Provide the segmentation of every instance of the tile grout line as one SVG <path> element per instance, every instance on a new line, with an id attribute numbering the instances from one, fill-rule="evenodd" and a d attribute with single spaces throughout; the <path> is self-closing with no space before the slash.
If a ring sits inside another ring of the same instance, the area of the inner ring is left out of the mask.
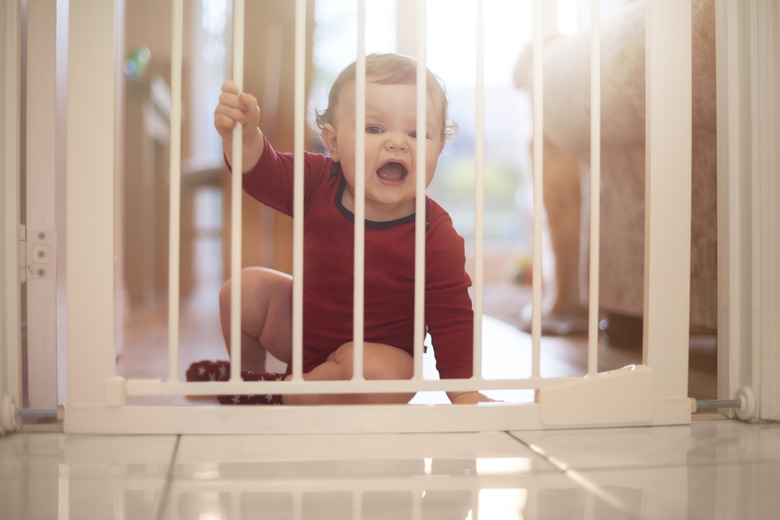
<path id="1" fill-rule="evenodd" d="M 563 462 L 550 456 L 539 447 L 525 441 L 511 431 L 505 431 L 509 436 L 551 464 L 576 484 L 611 506 L 637 520 L 641 520 L 642 516 L 636 515 L 632 512 L 625 509 L 619 500 L 601 486 L 584 477 L 580 472 L 573 469 Z"/>
<path id="2" fill-rule="evenodd" d="M 169 465 L 158 509 L 155 515 L 155 520 L 162 520 L 168 502 L 171 488 L 172 487 L 173 479 L 174 466 L 177 459 L 179 446 L 182 436 L 181 434 L 177 434 Z"/>

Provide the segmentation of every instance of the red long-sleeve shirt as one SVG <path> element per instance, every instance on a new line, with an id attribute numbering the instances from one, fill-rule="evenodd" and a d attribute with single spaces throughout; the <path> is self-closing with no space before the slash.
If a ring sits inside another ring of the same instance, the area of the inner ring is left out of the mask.
<path id="1" fill-rule="evenodd" d="M 352 340 L 353 333 L 354 215 L 341 204 L 345 181 L 337 164 L 324 155 L 306 152 L 304 163 L 304 294 L 303 313 L 304 373 L 309 371 L 326 360 L 327 356 L 341 345 Z M 431 336 L 438 370 L 442 378 L 467 378 L 472 376 L 473 336 L 473 311 L 468 289 L 471 283 L 465 270 L 464 241 L 456 232 L 446 211 L 426 196 L 427 222 L 426 237 L 425 326 Z M 414 302 L 414 255 L 415 217 L 411 216 L 391 222 L 365 221 L 364 341 L 393 345 L 413 354 Z M 264 153 L 253 169 L 244 175 L 243 186 L 248 193 L 263 204 L 292 217 L 293 209 L 293 154 L 277 153 L 266 140 Z"/>

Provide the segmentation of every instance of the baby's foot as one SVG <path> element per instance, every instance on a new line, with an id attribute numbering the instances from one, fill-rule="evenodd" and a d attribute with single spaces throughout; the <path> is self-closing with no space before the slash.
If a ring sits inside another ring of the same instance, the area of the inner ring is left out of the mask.
<path id="1" fill-rule="evenodd" d="M 186 372 L 186 381 L 218 381 L 222 377 L 230 373 L 230 362 L 222 360 L 213 361 L 204 360 L 192 363 Z"/>
<path id="2" fill-rule="evenodd" d="M 221 404 L 234 405 L 283 405 L 282 396 L 278 394 L 258 394 L 256 395 L 221 395 L 217 396 L 218 400 Z M 242 371 L 241 376 L 244 381 L 281 381 L 285 379 L 285 374 L 277 373 L 257 373 L 250 371 Z M 230 377 L 229 373 L 219 379 L 225 382 Z"/>

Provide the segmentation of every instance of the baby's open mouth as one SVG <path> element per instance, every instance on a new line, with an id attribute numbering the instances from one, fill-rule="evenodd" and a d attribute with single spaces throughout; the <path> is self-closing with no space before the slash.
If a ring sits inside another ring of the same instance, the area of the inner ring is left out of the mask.
<path id="1" fill-rule="evenodd" d="M 377 175 L 382 179 L 389 182 L 397 182 L 402 180 L 407 176 L 408 172 L 406 168 L 403 164 L 396 162 L 389 162 L 380 167 L 377 171 Z"/>

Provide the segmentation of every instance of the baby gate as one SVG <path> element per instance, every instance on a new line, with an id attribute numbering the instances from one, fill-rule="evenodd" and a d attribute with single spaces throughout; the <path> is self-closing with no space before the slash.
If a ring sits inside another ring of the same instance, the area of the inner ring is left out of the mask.
<path id="1" fill-rule="evenodd" d="M 482 377 L 482 328 L 483 268 L 482 235 L 484 132 L 484 87 L 482 83 L 482 0 L 477 0 L 477 67 L 474 313 L 474 376 L 467 380 L 427 380 L 422 377 L 423 328 L 416 325 L 414 378 L 401 381 L 366 381 L 359 375 L 348 381 L 305 382 L 302 377 L 302 219 L 294 219 L 293 379 L 289 382 L 242 382 L 237 369 L 226 383 L 181 382 L 178 374 L 179 242 L 182 33 L 182 0 L 173 0 L 173 42 L 170 175 L 169 372 L 167 380 L 125 380 L 116 376 L 114 356 L 114 178 L 109 172 L 114 171 L 115 9 L 112 2 L 96 0 L 71 3 L 69 8 L 67 229 L 68 361 L 68 400 L 63 419 L 68 432 L 162 433 L 346 432 L 468 431 L 615 425 L 683 424 L 690 421 L 690 401 L 687 396 L 691 175 L 691 150 L 691 4 L 674 0 L 654 0 L 647 7 L 647 124 L 645 264 L 645 321 L 643 363 L 603 374 L 597 370 L 600 118 L 591 120 L 590 254 L 588 374 L 577 378 L 546 378 L 540 374 L 541 302 L 541 268 L 533 271 L 532 376 L 522 379 L 486 379 Z M 126 395 L 214 395 L 218 394 L 460 391 L 524 388 L 535 392 L 534 403 L 491 403 L 478 405 L 273 407 L 231 406 L 132 406 L 125 403 Z M 305 114 L 305 0 L 296 0 L 295 157 L 302 157 Z M 542 135 L 542 0 L 534 0 L 534 135 Z M 542 264 L 542 139 L 534 139 L 534 266 Z M 426 1 L 418 0 L 418 122 L 425 122 L 425 61 Z M 355 216 L 355 310 L 362 310 L 362 243 L 365 207 L 358 201 Z M 591 112 L 599 114 L 599 2 L 593 1 Z M 243 85 L 243 0 L 234 0 L 234 82 Z M 423 321 L 424 226 L 417 222 L 415 308 L 416 324 Z M 232 310 L 240 309 L 240 239 L 231 241 Z M 358 0 L 357 86 L 364 84 L 364 0 Z M 362 374 L 362 312 L 354 312 L 355 374 Z M 235 311 L 231 318 L 231 362 L 240 364 L 240 315 Z M 302 214 L 302 161 L 296 159 L 295 215 Z M 231 237 L 241 237 L 241 208 L 233 202 Z M 363 128 L 364 89 L 357 88 L 357 126 Z M 241 201 L 241 176 L 232 176 L 232 201 Z M 241 139 L 235 139 L 233 168 L 241 171 Z M 417 215 L 424 214 L 423 196 L 417 196 Z M 425 147 L 418 147 L 418 164 L 424 164 Z M 424 176 L 418 176 L 418 195 L 424 192 Z M 364 188 L 358 181 L 356 199 L 361 202 Z"/>

